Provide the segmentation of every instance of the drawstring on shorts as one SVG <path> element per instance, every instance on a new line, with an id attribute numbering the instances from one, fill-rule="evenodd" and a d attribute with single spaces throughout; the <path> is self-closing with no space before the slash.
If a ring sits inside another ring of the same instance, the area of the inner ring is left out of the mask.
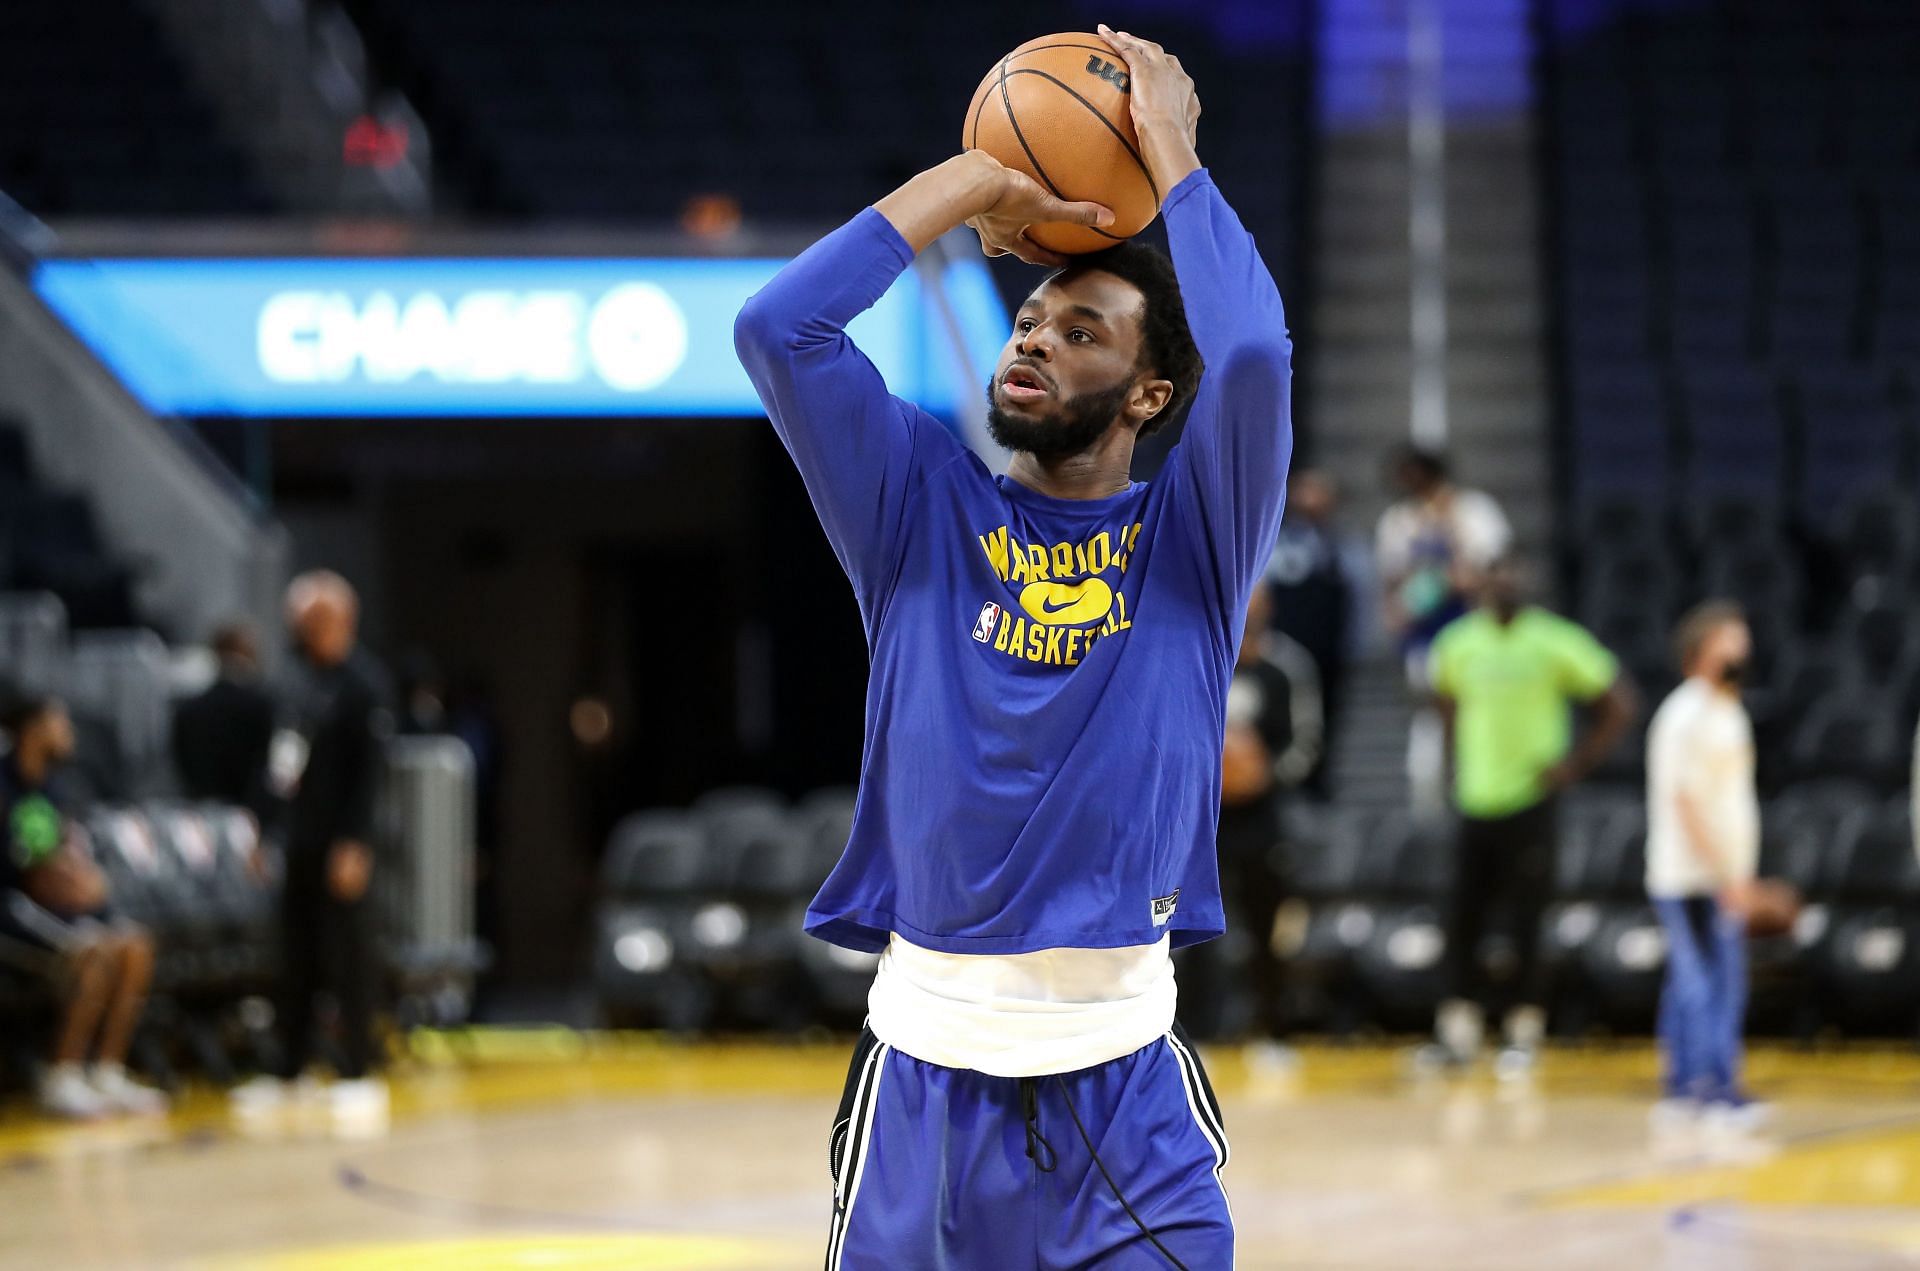
<path id="1" fill-rule="evenodd" d="M 1042 1173 L 1052 1173 L 1058 1166 L 1058 1155 L 1053 1146 L 1040 1130 L 1037 1094 L 1038 1077 L 1023 1077 L 1018 1079 L 1021 1096 L 1026 1138 L 1025 1154 Z"/>

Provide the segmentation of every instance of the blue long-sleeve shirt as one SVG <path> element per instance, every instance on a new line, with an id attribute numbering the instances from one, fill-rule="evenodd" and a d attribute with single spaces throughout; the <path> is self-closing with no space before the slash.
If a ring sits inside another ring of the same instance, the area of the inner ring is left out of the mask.
<path id="1" fill-rule="evenodd" d="M 860 605 L 871 661 L 860 793 L 848 848 L 807 911 L 809 933 L 857 949 L 880 950 L 891 932 L 939 952 L 991 954 L 1151 944 L 1167 933 L 1177 948 L 1224 930 L 1215 857 L 1225 700 L 1248 597 L 1276 538 L 1291 447 L 1289 342 L 1279 293 L 1248 235 L 1203 168 L 1173 189 L 1163 210 L 1192 335 L 1207 365 L 1183 434 L 1158 479 L 1097 500 L 1055 499 L 993 474 L 936 419 L 893 395 L 844 330 L 911 263 L 912 249 L 871 207 L 797 257 L 744 307 L 735 324 L 736 349 L 801 476 Z"/>

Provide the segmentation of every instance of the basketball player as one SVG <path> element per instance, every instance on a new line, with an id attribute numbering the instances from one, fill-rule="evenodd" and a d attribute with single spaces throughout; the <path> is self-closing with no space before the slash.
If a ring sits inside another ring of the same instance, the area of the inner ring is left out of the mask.
<path id="1" fill-rule="evenodd" d="M 1729 602 L 1707 602 L 1687 614 L 1677 630 L 1677 650 L 1685 681 L 1669 695 L 1652 718 L 1648 742 L 1647 888 L 1668 935 L 1668 961 L 1657 1026 L 1666 1060 L 1664 1098 L 1655 1110 L 1655 1126 L 1671 1127 L 1704 1112 L 1709 1120 L 1740 1129 L 1758 1122 L 1765 1112 L 1740 1087 L 1741 1040 L 1747 994 L 1745 921 L 1759 850 L 1759 809 L 1754 780 L 1754 740 L 1739 693 L 1751 650 L 1751 635 L 1742 610 Z"/>
<path id="2" fill-rule="evenodd" d="M 1290 450 L 1290 343 L 1274 281 L 1194 151 L 1199 102 L 1179 62 L 1151 42 L 1100 28 L 1127 70 L 1141 156 L 1160 196 L 1174 259 L 1133 243 L 1069 262 L 1036 246 L 1023 233 L 1034 222 L 1110 223 L 1106 208 L 1063 201 L 980 152 L 960 154 L 919 175 L 804 253 L 746 305 L 735 326 L 738 351 L 803 478 L 860 606 L 872 656 L 862 784 L 851 843 L 806 916 L 812 935 L 883 955 L 830 1146 L 835 1189 L 829 1268 L 1229 1267 L 1233 1227 L 1218 1172 L 1228 1158 L 1219 1110 L 1195 1055 L 1175 1025 L 1171 949 L 1219 936 L 1223 923 L 1214 852 L 1227 692 L 1248 597 L 1276 537 Z M 844 332 L 929 243 L 967 223 L 988 251 L 1058 268 L 1022 304 L 989 388 L 991 432 L 1014 456 L 999 478 L 934 419 L 889 391 Z M 1135 441 L 1186 407 L 1186 433 L 1151 487 L 1128 478 Z"/>

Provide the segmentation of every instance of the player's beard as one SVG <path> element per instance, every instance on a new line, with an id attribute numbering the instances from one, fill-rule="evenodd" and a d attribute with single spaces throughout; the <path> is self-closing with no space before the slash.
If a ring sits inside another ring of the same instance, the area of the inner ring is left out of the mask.
<path id="1" fill-rule="evenodd" d="M 1030 453 L 1043 463 L 1065 459 L 1089 450 L 1118 418 L 1133 384 L 1130 379 L 1122 379 L 1108 389 L 1087 391 L 1061 401 L 1054 410 L 1028 418 L 1002 409 L 997 400 L 998 377 L 989 380 L 987 423 L 992 440 L 1006 449 Z"/>

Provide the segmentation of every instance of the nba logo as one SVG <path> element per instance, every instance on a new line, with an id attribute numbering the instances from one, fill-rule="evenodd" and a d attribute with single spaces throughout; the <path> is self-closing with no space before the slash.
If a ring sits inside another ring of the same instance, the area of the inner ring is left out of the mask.
<path id="1" fill-rule="evenodd" d="M 982 608 L 973 629 L 973 638 L 978 642 L 985 643 L 991 640 L 1001 613 L 1000 605 L 988 601 Z"/>

